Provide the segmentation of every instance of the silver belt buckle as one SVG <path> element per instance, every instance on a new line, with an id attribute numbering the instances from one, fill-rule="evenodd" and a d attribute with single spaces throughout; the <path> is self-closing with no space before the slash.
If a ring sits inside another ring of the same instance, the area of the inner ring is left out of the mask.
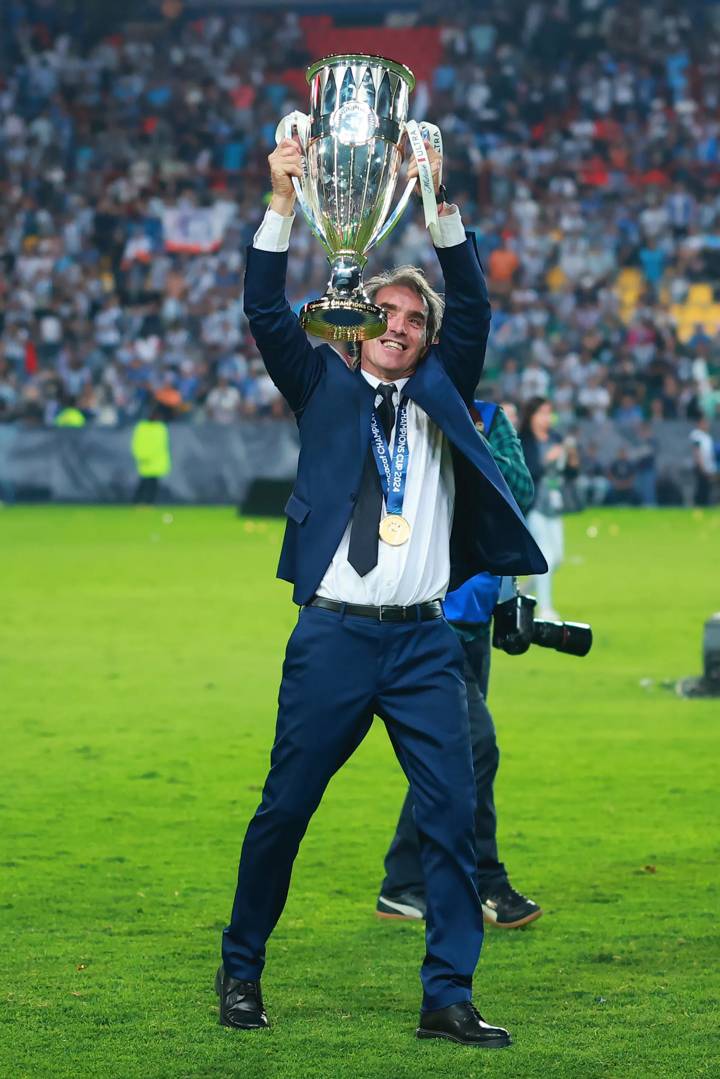
<path id="1" fill-rule="evenodd" d="M 407 607 L 399 607 L 396 605 L 384 605 L 380 604 L 378 608 L 379 612 L 379 621 L 387 621 L 389 622 L 402 621 L 406 620 L 405 612 L 407 611 Z M 386 612 L 394 611 L 403 612 L 396 617 L 392 617 L 389 613 L 387 617 L 383 614 Z"/>

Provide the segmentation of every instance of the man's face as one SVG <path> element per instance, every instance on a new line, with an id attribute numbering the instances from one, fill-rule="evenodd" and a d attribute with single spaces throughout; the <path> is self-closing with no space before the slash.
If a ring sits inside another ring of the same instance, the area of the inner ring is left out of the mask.
<path id="1" fill-rule="evenodd" d="M 380 337 L 363 343 L 362 349 L 361 368 L 378 378 L 387 381 L 409 376 L 415 369 L 426 350 L 426 337 L 428 313 L 427 302 L 413 289 L 403 285 L 390 285 L 382 288 L 376 293 L 375 302 L 385 310 L 388 324 L 385 333 Z"/>

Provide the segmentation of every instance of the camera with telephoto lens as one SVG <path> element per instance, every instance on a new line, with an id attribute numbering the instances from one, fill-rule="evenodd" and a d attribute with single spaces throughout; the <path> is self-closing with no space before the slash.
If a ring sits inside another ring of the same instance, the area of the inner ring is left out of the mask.
<path id="1" fill-rule="evenodd" d="M 567 654 L 581 657 L 588 654 L 592 646 L 592 630 L 589 624 L 569 622 L 542 621 L 534 619 L 535 597 L 518 594 L 515 579 L 505 577 L 498 604 L 494 611 L 492 645 L 511 655 L 519 655 L 524 653 L 534 644 Z M 510 591 L 508 599 L 503 597 Z"/>

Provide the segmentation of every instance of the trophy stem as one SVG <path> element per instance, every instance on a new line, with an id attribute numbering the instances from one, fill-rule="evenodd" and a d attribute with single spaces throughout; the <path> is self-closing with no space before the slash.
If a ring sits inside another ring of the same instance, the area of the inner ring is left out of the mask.
<path id="1" fill-rule="evenodd" d="M 330 260 L 331 274 L 326 294 L 322 297 L 303 306 L 300 316 L 301 325 L 309 334 L 328 340 L 353 342 L 367 340 L 380 336 L 387 328 L 387 319 L 383 309 L 370 301 L 364 290 L 362 280 L 362 267 L 366 260 L 356 252 L 338 254 Z"/>
<path id="2" fill-rule="evenodd" d="M 359 256 L 355 253 L 348 254 L 340 252 L 330 259 L 331 273 L 327 292 L 339 295 L 348 295 L 362 290 L 362 267 L 366 260 L 362 258 L 362 264 Z"/>

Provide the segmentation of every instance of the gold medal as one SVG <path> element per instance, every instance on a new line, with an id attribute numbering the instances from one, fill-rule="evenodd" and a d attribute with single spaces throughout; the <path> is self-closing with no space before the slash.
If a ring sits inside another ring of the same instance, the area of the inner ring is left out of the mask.
<path id="1" fill-rule="evenodd" d="M 411 532 L 410 525 L 406 519 L 398 514 L 389 514 L 380 520 L 379 533 L 380 539 L 389 545 L 394 546 L 400 546 L 404 544 L 409 540 Z"/>

